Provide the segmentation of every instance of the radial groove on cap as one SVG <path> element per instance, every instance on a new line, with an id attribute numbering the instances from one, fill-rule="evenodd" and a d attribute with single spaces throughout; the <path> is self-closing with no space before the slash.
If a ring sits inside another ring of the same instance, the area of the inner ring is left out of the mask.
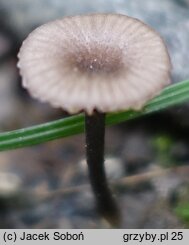
<path id="1" fill-rule="evenodd" d="M 18 66 L 23 79 L 23 86 L 28 89 L 31 95 L 39 99 L 44 102 L 48 102 L 56 107 L 60 107 L 71 113 L 75 113 L 83 110 L 90 114 L 96 109 L 102 112 L 108 112 L 127 109 L 139 109 L 150 99 L 159 93 L 161 89 L 170 82 L 170 71 L 171 67 L 169 55 L 162 39 L 157 33 L 145 24 L 138 20 L 124 15 L 112 14 L 92 14 L 82 16 L 68 17 L 48 23 L 34 30 L 23 43 L 18 55 L 19 59 Z"/>

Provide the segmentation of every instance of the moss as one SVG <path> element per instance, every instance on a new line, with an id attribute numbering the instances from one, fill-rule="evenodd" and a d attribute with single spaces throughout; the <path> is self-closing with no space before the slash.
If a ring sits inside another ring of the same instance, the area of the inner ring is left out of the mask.
<path id="1" fill-rule="evenodd" d="M 174 209 L 174 211 L 179 219 L 186 224 L 187 228 L 189 228 L 189 202 L 185 202 L 187 203 L 181 203 L 177 205 Z"/>
<path id="2" fill-rule="evenodd" d="M 175 165 L 170 153 L 173 144 L 173 140 L 167 135 L 159 135 L 153 140 L 153 144 L 155 149 L 157 153 L 157 158 L 160 164 L 164 167 L 170 167 Z"/>

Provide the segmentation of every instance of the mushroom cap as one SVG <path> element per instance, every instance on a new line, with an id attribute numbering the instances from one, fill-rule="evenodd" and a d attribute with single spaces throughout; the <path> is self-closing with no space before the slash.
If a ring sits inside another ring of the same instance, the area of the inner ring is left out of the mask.
<path id="1" fill-rule="evenodd" d="M 42 101 L 47 102 L 56 107 L 62 108 L 70 113 L 75 113 L 82 110 L 91 115 L 95 109 L 101 112 L 110 112 L 129 109 L 139 110 L 150 99 L 159 93 L 163 87 L 167 85 L 170 81 L 170 75 L 171 65 L 169 56 L 165 45 L 161 37 L 152 29 L 137 19 L 118 14 L 91 14 L 78 16 L 68 17 L 45 24 L 39 27 L 32 32 L 23 43 L 18 55 L 19 59 L 18 65 L 20 73 L 23 78 L 23 86 L 29 91 L 32 96 Z"/>

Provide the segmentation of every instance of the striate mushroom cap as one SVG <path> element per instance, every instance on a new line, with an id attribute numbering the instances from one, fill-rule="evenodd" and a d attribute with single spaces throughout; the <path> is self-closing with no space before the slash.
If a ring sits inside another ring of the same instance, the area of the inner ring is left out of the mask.
<path id="1" fill-rule="evenodd" d="M 23 43 L 18 55 L 19 59 L 18 65 L 23 81 L 23 86 L 29 91 L 32 96 L 42 101 L 47 102 L 56 107 L 59 107 L 71 113 L 76 113 L 80 111 L 84 111 L 91 115 L 95 109 L 101 112 L 110 112 L 129 109 L 139 110 L 150 99 L 159 93 L 163 87 L 169 84 L 171 65 L 169 56 L 165 45 L 161 37 L 152 29 L 137 19 L 118 14 L 91 14 L 80 16 L 68 17 L 45 24 L 39 27 L 32 32 Z"/>

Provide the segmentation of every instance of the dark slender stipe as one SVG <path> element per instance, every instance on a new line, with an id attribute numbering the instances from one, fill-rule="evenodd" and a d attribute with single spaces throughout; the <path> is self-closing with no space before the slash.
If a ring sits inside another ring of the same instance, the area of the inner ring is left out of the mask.
<path id="1" fill-rule="evenodd" d="M 85 116 L 86 140 L 86 147 L 87 161 L 89 172 L 89 176 L 91 183 L 96 199 L 97 203 L 97 207 L 101 215 L 107 220 L 112 224 L 110 225 L 117 226 L 119 223 L 120 217 L 118 208 L 112 195 L 108 185 L 105 173 L 104 164 L 104 147 L 105 125 L 105 114 L 96 112 L 92 116 L 86 115 Z"/>

